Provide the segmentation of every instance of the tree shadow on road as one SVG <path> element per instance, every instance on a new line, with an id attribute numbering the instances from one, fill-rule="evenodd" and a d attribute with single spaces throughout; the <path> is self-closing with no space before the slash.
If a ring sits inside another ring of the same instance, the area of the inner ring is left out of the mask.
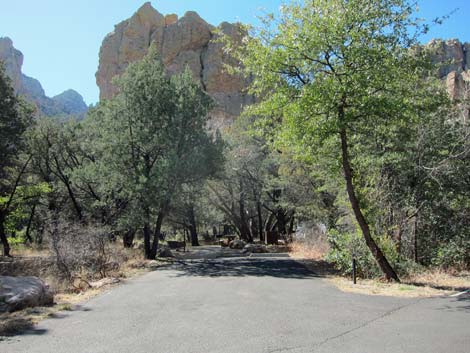
<path id="1" fill-rule="evenodd" d="M 470 292 L 468 292 L 456 298 L 452 298 L 451 304 L 447 304 L 440 308 L 440 310 L 442 310 L 452 312 L 460 312 L 458 311 L 470 312 Z"/>
<path id="2" fill-rule="evenodd" d="M 467 287 L 461 287 L 442 285 L 438 285 L 430 283 L 425 283 L 413 281 L 406 281 L 402 283 L 404 283 L 410 285 L 412 285 L 418 287 L 428 287 L 439 290 L 452 291 L 464 291 L 468 289 Z"/>
<path id="3" fill-rule="evenodd" d="M 80 311 L 86 312 L 92 310 L 88 308 L 80 305 L 76 305 L 74 306 L 67 306 L 66 310 L 60 306 L 44 307 L 28 308 L 21 311 L 10 313 L 5 313 L 0 316 L 0 342 L 16 336 L 33 335 L 42 335 L 47 334 L 48 330 L 46 329 L 40 329 L 36 327 L 36 323 L 44 319 L 61 319 L 69 316 L 69 313 Z"/>
<path id="4" fill-rule="evenodd" d="M 189 261 L 180 261 L 176 264 L 163 266 L 158 270 L 176 270 L 175 277 L 246 277 L 270 277 L 296 279 L 303 279 L 323 277 L 323 276 L 309 269 L 301 263 L 290 259 L 266 259 L 258 258 L 254 259 L 246 258 L 240 258 L 236 259 L 225 259 Z"/>
<path id="5" fill-rule="evenodd" d="M 453 303 L 457 303 L 457 306 L 454 308 L 458 311 L 463 311 L 470 312 L 470 294 L 468 291 L 467 293 L 459 297 L 457 297 L 457 300 Z"/>

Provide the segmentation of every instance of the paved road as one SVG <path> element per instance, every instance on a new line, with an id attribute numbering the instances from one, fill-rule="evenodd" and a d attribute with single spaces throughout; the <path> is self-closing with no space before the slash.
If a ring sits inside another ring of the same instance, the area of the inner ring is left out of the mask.
<path id="1" fill-rule="evenodd" d="M 156 271 L 130 281 L 90 301 L 79 311 L 64 313 L 62 317 L 43 321 L 35 331 L 0 343 L 0 352 L 60 353 L 177 353 L 181 352 L 210 353 L 316 352 L 335 353 L 398 353 L 470 353 L 470 296 L 417 300 L 366 296 L 342 293 L 295 261 L 287 258 L 232 258 L 227 259 L 195 260 Z"/>

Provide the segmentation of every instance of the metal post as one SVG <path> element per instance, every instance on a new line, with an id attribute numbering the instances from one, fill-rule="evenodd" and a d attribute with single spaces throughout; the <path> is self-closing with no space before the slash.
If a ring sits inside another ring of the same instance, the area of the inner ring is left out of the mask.
<path id="1" fill-rule="evenodd" d="M 356 261 L 355 257 L 353 257 L 352 264 L 352 269 L 353 283 L 355 284 L 357 283 L 356 278 Z"/>

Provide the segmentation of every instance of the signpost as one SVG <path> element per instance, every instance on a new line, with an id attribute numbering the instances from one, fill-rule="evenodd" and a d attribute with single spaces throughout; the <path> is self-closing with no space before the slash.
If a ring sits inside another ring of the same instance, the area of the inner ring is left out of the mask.
<path id="1" fill-rule="evenodd" d="M 357 258 L 353 257 L 352 262 L 352 272 L 353 280 L 353 284 L 356 284 L 357 283 L 356 278 L 356 259 Z"/>

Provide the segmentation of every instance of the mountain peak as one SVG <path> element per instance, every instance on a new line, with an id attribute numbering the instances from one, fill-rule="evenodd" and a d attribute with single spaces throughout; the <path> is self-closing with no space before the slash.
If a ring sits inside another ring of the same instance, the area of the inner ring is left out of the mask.
<path id="1" fill-rule="evenodd" d="M 52 99 L 56 104 L 65 114 L 82 116 L 88 109 L 88 108 L 83 98 L 79 93 L 72 89 L 69 89 L 53 97 Z"/>
<path id="2" fill-rule="evenodd" d="M 6 73 L 12 81 L 13 87 L 18 94 L 24 96 L 26 100 L 32 103 L 37 107 L 39 115 L 45 115 L 49 116 L 60 115 L 83 115 L 88 108 L 83 100 L 82 96 L 73 90 L 69 90 L 51 99 L 45 95 L 44 89 L 39 81 L 22 73 L 23 58 L 23 54 L 13 46 L 13 41 L 7 37 L 2 37 L 0 40 L 0 59 L 4 64 Z"/>

